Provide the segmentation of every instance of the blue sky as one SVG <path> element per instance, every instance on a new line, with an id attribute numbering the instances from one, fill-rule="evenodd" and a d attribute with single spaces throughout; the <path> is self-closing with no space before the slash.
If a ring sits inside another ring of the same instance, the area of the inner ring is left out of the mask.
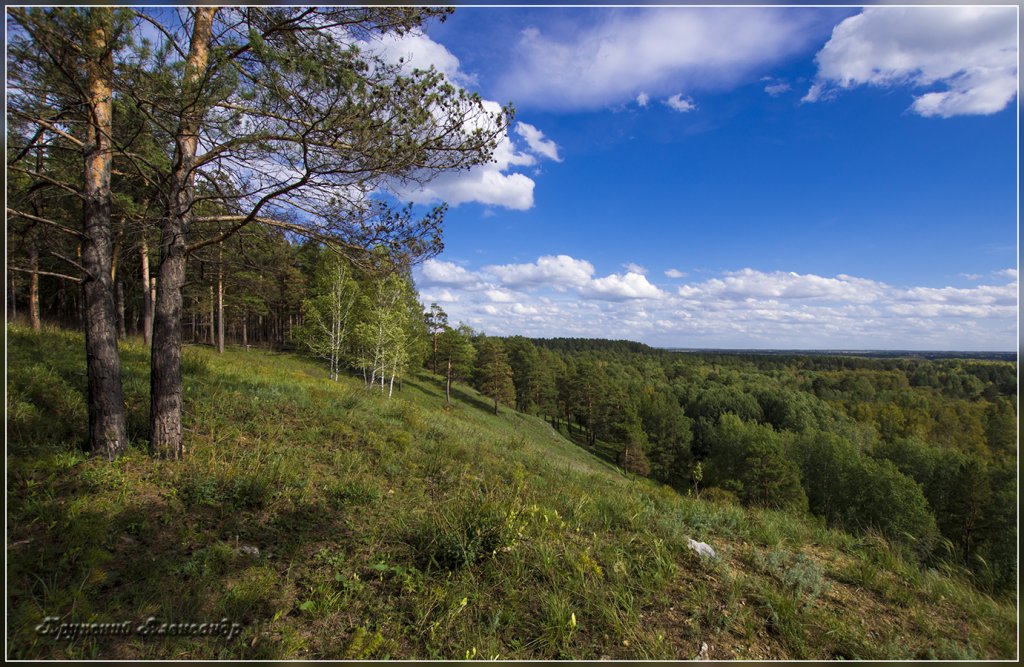
<path id="1" fill-rule="evenodd" d="M 695 347 L 1013 350 L 1017 347 L 1017 9 L 913 8 L 855 8 L 669 8 L 647 9 L 459 8 L 447 22 L 379 47 L 418 66 L 436 65 L 454 81 L 491 101 L 515 104 L 517 116 L 492 165 L 463 174 L 442 176 L 420 191 L 399 193 L 420 203 L 449 200 L 444 253 L 414 270 L 423 302 L 437 301 L 450 315 L 492 335 L 623 337 L 661 346 Z"/>

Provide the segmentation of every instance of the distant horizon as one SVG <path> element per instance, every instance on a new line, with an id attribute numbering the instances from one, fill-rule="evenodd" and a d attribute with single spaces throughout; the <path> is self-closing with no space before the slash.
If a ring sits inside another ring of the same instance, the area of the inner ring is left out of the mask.
<path id="1" fill-rule="evenodd" d="M 425 306 L 435 301 L 456 321 L 496 334 L 636 336 L 662 347 L 764 348 L 784 339 L 795 349 L 1003 350 L 1018 346 L 1017 7 L 873 7 L 460 7 L 447 21 L 372 45 L 387 57 L 414 67 L 436 67 L 458 86 L 480 95 L 494 109 L 510 101 L 517 111 L 490 164 L 443 176 L 423 186 L 395 187 L 395 199 L 419 205 L 446 201 L 445 250 L 413 270 Z"/>
<path id="2" fill-rule="evenodd" d="M 821 348 L 749 347 L 709 347 L 652 345 L 642 341 L 628 338 L 606 338 L 598 336 L 521 336 L 530 340 L 556 340 L 560 339 L 577 340 L 596 340 L 612 342 L 627 342 L 646 346 L 653 349 L 677 352 L 731 352 L 742 353 L 747 352 L 808 354 L 812 353 L 827 354 L 897 354 L 901 353 L 914 354 L 961 354 L 984 355 L 1010 355 L 1019 356 L 1019 350 L 973 349 L 925 349 L 903 348 Z M 521 334 L 512 334 L 507 336 L 494 336 L 502 338 L 519 336 Z"/>
<path id="3" fill-rule="evenodd" d="M 671 351 L 726 352 L 761 352 L 768 353 L 823 354 L 862 354 L 866 355 L 877 354 L 935 354 L 996 355 L 1019 355 L 1018 351 L 1008 350 L 926 349 L 898 348 L 888 349 L 884 348 L 874 349 L 830 348 L 705 348 L 683 347 L 668 347 L 666 348 L 657 348 Z"/>

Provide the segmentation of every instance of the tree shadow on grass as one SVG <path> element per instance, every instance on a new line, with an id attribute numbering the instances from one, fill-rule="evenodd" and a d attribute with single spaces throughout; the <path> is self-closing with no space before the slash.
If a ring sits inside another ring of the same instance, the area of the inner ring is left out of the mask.
<path id="1" fill-rule="evenodd" d="M 8 656 L 24 659 L 108 658 L 112 659 L 195 658 L 245 658 L 260 626 L 269 623 L 277 612 L 287 612 L 297 604 L 294 580 L 309 564 L 318 549 L 355 540 L 345 508 L 329 508 L 318 502 L 277 501 L 277 506 L 244 509 L 181 498 L 172 485 L 176 480 L 175 471 L 155 471 L 150 479 L 161 486 L 145 488 L 145 497 L 126 498 L 120 508 L 110 507 L 110 493 L 85 483 L 61 486 L 61 495 L 46 505 L 19 503 L 8 516 L 12 548 L 8 548 Z M 116 636 L 63 639 L 39 634 L 35 628 L 47 617 L 57 617 L 61 623 L 130 623 L 133 629 L 152 616 L 162 622 L 214 623 L 226 618 L 246 626 L 241 636 L 229 642 L 224 637 L 174 637 Z M 37 520 L 43 514 L 52 529 L 48 529 Z M 65 474 L 80 476 L 74 468 Z M 90 509 L 105 504 L 110 509 Z"/>
<path id="2" fill-rule="evenodd" d="M 461 402 L 479 409 L 492 415 L 494 414 L 494 408 L 493 404 L 482 399 L 477 395 L 471 394 L 468 391 L 453 384 L 451 391 L 453 401 L 457 400 Z"/>

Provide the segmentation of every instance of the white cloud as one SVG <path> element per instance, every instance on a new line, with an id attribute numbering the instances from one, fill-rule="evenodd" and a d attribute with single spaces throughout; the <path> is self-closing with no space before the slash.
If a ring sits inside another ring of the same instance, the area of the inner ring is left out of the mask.
<path id="1" fill-rule="evenodd" d="M 784 82 L 780 82 L 766 85 L 764 89 L 767 94 L 773 97 L 776 97 L 792 89 L 789 83 Z"/>
<path id="2" fill-rule="evenodd" d="M 540 257 L 535 263 L 488 266 L 482 270 L 495 277 L 508 286 L 546 286 L 562 290 L 568 287 L 577 287 L 587 284 L 594 272 L 594 266 L 585 260 L 578 260 L 566 255 Z"/>
<path id="3" fill-rule="evenodd" d="M 957 288 L 949 287 L 939 288 L 919 287 L 893 292 L 893 299 L 903 302 L 920 302 L 938 304 L 972 304 L 980 306 L 994 305 L 1005 306 L 1016 306 L 1016 281 L 1005 285 L 994 286 L 990 285 L 981 285 L 970 288 Z"/>
<path id="4" fill-rule="evenodd" d="M 1007 269 L 1000 278 L 966 288 L 935 286 L 897 286 L 876 280 L 844 274 L 829 276 L 747 268 L 685 284 L 670 292 L 653 285 L 643 274 L 632 272 L 596 277 L 592 263 L 563 254 L 539 258 L 536 262 L 467 269 L 438 259 L 416 270 L 450 282 L 422 293 L 427 302 L 438 301 L 454 321 L 463 321 L 495 335 L 562 336 L 595 336 L 632 339 L 663 346 L 864 349 L 1013 349 L 1017 344 L 1016 315 L 1017 278 Z"/>
<path id="5" fill-rule="evenodd" d="M 684 7 L 577 11 L 583 14 L 566 29 L 556 23 L 523 31 L 505 73 L 496 81 L 499 98 L 515 99 L 517 104 L 553 110 L 589 110 L 625 104 L 635 99 L 642 107 L 649 96 L 668 96 L 683 86 L 689 90 L 725 88 L 786 57 L 807 48 L 813 36 L 809 27 L 818 17 L 812 13 L 773 9 Z"/>
<path id="6" fill-rule="evenodd" d="M 646 275 L 649 271 L 644 267 L 632 262 L 627 262 L 622 265 L 628 272 Z"/>
<path id="7" fill-rule="evenodd" d="M 424 303 L 458 303 L 461 299 L 460 295 L 448 289 L 433 290 L 429 289 L 420 291 L 420 297 Z"/>
<path id="8" fill-rule="evenodd" d="M 832 279 L 811 274 L 802 275 L 794 272 L 775 272 L 767 273 L 747 268 L 742 270 L 728 273 L 721 279 L 710 279 L 698 287 L 686 285 L 680 288 L 680 296 L 693 297 L 695 288 L 700 295 L 710 294 L 735 299 L 762 299 L 766 298 L 781 299 L 823 299 L 842 300 L 854 303 L 865 303 L 877 299 L 883 287 L 880 283 L 841 274 Z"/>
<path id="9" fill-rule="evenodd" d="M 517 301 L 517 295 L 511 291 L 499 288 L 492 288 L 484 291 L 484 295 L 493 302 L 500 303 L 513 303 Z"/>
<path id="10" fill-rule="evenodd" d="M 417 190 L 401 193 L 415 203 L 428 203 L 442 200 L 453 206 L 468 202 L 475 202 L 517 210 L 529 210 L 534 204 L 533 194 L 535 183 L 531 178 L 519 173 L 506 174 L 494 165 L 478 165 L 466 172 L 443 174 Z"/>
<path id="11" fill-rule="evenodd" d="M 542 311 L 535 306 L 527 306 L 517 303 L 512 306 L 512 312 L 517 315 L 539 315 Z"/>
<path id="12" fill-rule="evenodd" d="M 670 268 L 664 272 L 664 275 L 670 278 L 675 279 L 680 279 L 686 277 L 688 274 L 679 270 L 675 268 Z"/>
<path id="13" fill-rule="evenodd" d="M 478 277 L 455 263 L 430 258 L 423 262 L 419 269 L 423 284 L 430 285 L 465 285 L 478 282 Z"/>
<path id="14" fill-rule="evenodd" d="M 645 92 L 641 92 L 637 95 L 636 100 L 637 104 L 642 108 L 644 108 L 648 106 L 650 99 L 649 95 Z"/>
<path id="15" fill-rule="evenodd" d="M 462 71 L 459 59 L 444 46 L 436 42 L 419 30 L 413 30 L 403 35 L 393 32 L 375 35 L 372 42 L 363 44 L 371 50 L 379 54 L 388 62 L 393 63 L 404 62 L 409 68 L 428 69 L 432 66 L 445 75 L 450 81 L 464 87 L 476 84 L 476 76 Z"/>
<path id="16" fill-rule="evenodd" d="M 949 117 L 958 115 L 991 114 L 1006 108 L 1017 93 L 1017 16 L 1015 7 L 873 7 L 845 20 L 835 27 L 831 39 L 816 56 L 818 71 L 813 85 L 803 100 L 813 102 L 832 95 L 838 90 L 863 85 L 887 87 L 905 85 L 920 88 L 939 86 L 943 89 L 923 92 L 915 97 L 910 109 L 923 116 Z"/>
<path id="17" fill-rule="evenodd" d="M 517 121 L 515 129 L 516 133 L 525 139 L 531 151 L 536 154 L 546 157 L 557 162 L 561 162 L 562 160 L 558 152 L 558 147 L 555 142 L 545 137 L 544 133 L 532 125 Z"/>
<path id="18" fill-rule="evenodd" d="M 681 92 L 671 96 L 665 100 L 665 104 L 677 112 L 685 113 L 696 109 L 696 105 L 690 97 L 683 99 Z"/>
<path id="19" fill-rule="evenodd" d="M 491 162 L 473 167 L 468 170 L 442 173 L 424 185 L 392 185 L 392 189 L 398 197 L 422 204 L 444 201 L 454 206 L 469 202 L 475 202 L 517 210 L 527 210 L 533 207 L 535 180 L 514 170 L 536 164 L 536 157 L 518 150 L 507 131 L 501 134 Z M 407 68 L 426 69 L 433 66 L 455 84 L 464 87 L 475 83 L 475 77 L 462 71 L 459 59 L 446 48 L 419 31 L 413 31 L 404 35 L 389 34 L 362 45 L 368 49 L 379 54 L 388 62 L 397 63 L 401 60 Z M 555 143 L 545 139 L 543 133 L 535 127 L 520 123 L 516 126 L 517 133 L 525 139 L 531 150 L 540 155 L 560 161 Z M 483 100 L 485 112 L 491 115 L 500 113 L 502 105 L 490 100 Z M 488 118 L 477 118 L 470 122 L 467 131 L 482 128 L 493 121 Z"/>
<path id="20" fill-rule="evenodd" d="M 583 287 L 582 294 L 594 298 L 602 298 L 614 300 L 625 299 L 657 299 L 667 295 L 648 281 L 644 275 L 628 271 L 625 275 L 612 274 L 603 278 L 595 279 Z"/>

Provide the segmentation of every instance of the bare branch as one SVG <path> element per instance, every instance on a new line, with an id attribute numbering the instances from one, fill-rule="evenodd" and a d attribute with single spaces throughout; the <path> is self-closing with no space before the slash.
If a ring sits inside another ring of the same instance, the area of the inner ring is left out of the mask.
<path id="1" fill-rule="evenodd" d="M 6 210 L 9 215 L 17 216 L 26 219 L 38 222 L 52 226 L 70 235 L 80 238 L 85 238 L 81 232 L 51 220 L 16 210 L 8 207 Z"/>
<path id="2" fill-rule="evenodd" d="M 165 36 L 168 42 L 175 50 L 184 61 L 187 57 L 187 55 L 179 46 L 175 38 L 162 24 L 151 17 L 141 12 L 135 11 L 135 16 L 149 23 Z"/>
<path id="3" fill-rule="evenodd" d="M 309 227 L 272 218 L 257 216 L 223 215 L 221 216 L 207 216 L 194 218 L 194 222 L 213 222 L 236 223 L 236 226 L 232 228 L 231 233 L 249 223 L 253 222 L 288 231 L 312 240 L 317 241 L 336 248 L 341 247 L 362 253 L 365 249 L 357 245 L 344 242 L 334 236 L 319 233 Z M 224 240 L 230 233 L 226 233 L 188 247 L 190 252 Z"/>
<path id="4" fill-rule="evenodd" d="M 35 269 L 37 270 L 15 266 L 8 265 L 7 269 L 32 274 L 45 275 L 60 278 L 77 282 L 81 282 L 82 278 L 59 273 L 41 270 Z"/>
<path id="5" fill-rule="evenodd" d="M 48 251 L 50 255 L 67 263 L 74 267 L 80 271 L 87 276 L 93 275 L 87 270 L 80 263 L 52 250 Z"/>
<path id="6" fill-rule="evenodd" d="M 46 182 L 53 186 L 64 190 L 71 193 L 80 198 L 84 197 L 79 190 L 64 183 L 34 171 L 11 165 L 9 165 L 8 170 L 17 171 Z"/>
<path id="7" fill-rule="evenodd" d="M 61 130 L 51 123 L 45 120 L 34 117 L 17 109 L 10 109 L 10 112 L 23 118 L 70 141 L 80 147 L 84 147 L 84 142 L 70 134 Z"/>

